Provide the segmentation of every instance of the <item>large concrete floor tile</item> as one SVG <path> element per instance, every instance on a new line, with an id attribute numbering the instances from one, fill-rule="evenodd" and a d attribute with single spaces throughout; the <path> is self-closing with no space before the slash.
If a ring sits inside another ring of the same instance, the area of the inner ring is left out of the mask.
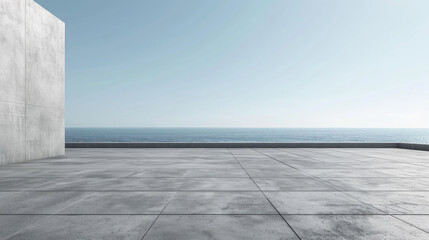
<path id="1" fill-rule="evenodd" d="M 288 165 L 302 170 L 307 169 L 344 169 L 351 168 L 346 164 L 341 163 L 321 162 L 308 161 L 300 160 L 280 160 L 284 163 Z"/>
<path id="2" fill-rule="evenodd" d="M 311 176 L 318 177 L 326 178 L 331 177 L 337 177 L 341 178 L 350 177 L 357 177 L 355 178 L 364 177 L 395 177 L 389 170 L 373 169 L 305 169 L 304 172 L 311 175 Z"/>
<path id="3" fill-rule="evenodd" d="M 44 221 L 20 232 L 8 239 L 18 240 L 19 239 L 26 240 L 30 239 L 35 240 L 57 240 L 61 239 L 68 240 L 82 239 L 89 240 L 95 239 L 112 240 L 123 239 L 140 240 L 149 228 L 157 216 L 128 216 L 124 215 L 120 216 L 105 215 L 101 216 L 93 215 L 81 215 L 77 216 L 53 216 L 48 218 Z"/>
<path id="4" fill-rule="evenodd" d="M 247 178 L 248 176 L 245 171 L 241 168 L 240 169 L 236 168 L 232 169 L 226 168 L 228 169 L 190 169 L 188 173 L 187 172 L 186 177 L 191 178 L 224 178 L 222 177 L 229 178 L 243 177 Z"/>
<path id="5" fill-rule="evenodd" d="M 429 192 L 412 192 L 414 191 L 406 192 L 392 192 L 384 191 L 382 192 L 350 192 L 349 194 L 363 202 L 375 207 L 385 212 L 392 214 L 429 214 Z"/>
<path id="6" fill-rule="evenodd" d="M 389 178 L 383 177 L 385 178 L 325 178 L 326 181 L 338 187 L 343 190 L 348 191 L 387 191 L 410 190 L 408 191 L 417 190 L 429 190 L 429 185 L 424 184 L 427 183 L 427 179 L 417 178 Z"/>
<path id="7" fill-rule="evenodd" d="M 373 162 L 369 164 L 368 162 L 357 162 L 355 163 L 341 163 L 341 165 L 350 169 L 393 169 L 391 170 L 400 169 L 409 169 L 418 168 L 417 166 L 410 163 L 386 162 Z"/>
<path id="8" fill-rule="evenodd" d="M 292 168 L 258 168 L 249 168 L 245 171 L 253 178 L 271 178 L 278 177 L 282 178 L 293 177 L 312 177 L 300 171 Z"/>
<path id="9" fill-rule="evenodd" d="M 285 214 L 381 214 L 382 212 L 340 192 L 265 192 L 266 195 L 280 213 Z"/>
<path id="10" fill-rule="evenodd" d="M 319 190 L 336 190 L 330 185 L 326 184 L 319 180 L 312 178 L 306 178 L 300 177 L 298 178 L 254 178 L 255 181 L 262 190 L 293 190 L 298 191 Z"/>
<path id="11" fill-rule="evenodd" d="M 1 198 L 0 205 L 0 214 L 53 214 L 75 203 L 88 195 L 88 193 L 80 192 L 17 192 L 19 193 L 10 194 L 5 196 Z"/>
<path id="12" fill-rule="evenodd" d="M 224 161 L 215 162 L 217 161 L 191 162 L 185 160 L 181 161 L 174 160 L 176 161 L 164 161 L 158 160 L 160 161 L 156 162 L 147 163 L 138 167 L 142 170 L 159 169 L 201 169 L 199 168 L 208 169 L 216 169 L 229 168 L 227 169 L 241 168 L 239 164 L 236 162 L 222 162 Z"/>
<path id="13" fill-rule="evenodd" d="M 172 199 L 165 209 L 163 214 L 277 214 L 275 210 L 263 195 L 262 193 L 258 192 L 178 192 Z"/>
<path id="14" fill-rule="evenodd" d="M 152 177 L 150 178 L 157 177 L 172 177 L 174 178 L 187 176 L 185 175 L 190 171 L 186 169 L 147 169 L 140 171 L 130 176 L 133 177 Z"/>
<path id="15" fill-rule="evenodd" d="M 126 177 L 130 176 L 136 173 L 137 171 L 138 170 L 121 171 L 115 170 L 117 171 L 109 170 L 90 170 L 90 171 L 75 175 L 74 177 L 96 178 L 109 178 Z"/>
<path id="16" fill-rule="evenodd" d="M 308 215 L 304 216 L 294 215 L 286 215 L 285 218 L 291 226 L 302 239 L 315 240 L 325 239 L 334 240 L 345 240 L 343 239 L 352 240 L 356 239 L 363 240 L 394 240 L 413 239 L 418 240 L 429 239 L 429 235 L 426 233 L 412 226 L 390 216 L 372 215 Z"/>
<path id="17" fill-rule="evenodd" d="M 394 217 L 396 217 L 428 233 L 429 233 L 429 215 L 398 215 Z"/>
<path id="18" fill-rule="evenodd" d="M 229 215 L 227 216 L 223 215 L 200 216 L 196 215 L 192 216 L 171 216 L 161 215 L 144 238 L 146 240 L 164 240 L 168 239 L 183 240 L 189 240 L 193 239 L 204 240 L 234 240 L 238 239 L 255 240 L 267 239 L 274 240 L 279 240 L 298 239 L 291 229 L 287 225 L 279 215 L 251 215 L 239 216 Z"/>
<path id="19" fill-rule="evenodd" d="M 157 178 L 124 178 L 112 179 L 106 184 L 100 187 L 100 190 L 115 190 L 130 191 L 128 190 L 137 191 L 147 191 L 145 190 L 154 191 L 172 191 L 179 190 L 182 185 L 186 179 L 184 178 L 163 178 L 159 177 Z"/>
<path id="20" fill-rule="evenodd" d="M 95 190 L 100 190 L 109 183 L 113 179 L 105 178 L 60 178 L 43 185 L 34 188 L 34 190 L 38 190 L 61 191 L 80 191 L 84 190 L 88 191 Z"/>
<path id="21" fill-rule="evenodd" d="M 0 178 L 0 190 L 24 190 L 29 189 L 43 185 L 52 182 L 56 180 L 55 178 L 14 178 L 10 177 L 12 178 Z"/>
<path id="22" fill-rule="evenodd" d="M 199 162 L 184 162 L 166 165 L 164 166 L 168 168 L 170 166 L 177 169 L 197 169 L 201 168 L 206 169 L 214 169 L 212 170 L 219 169 L 225 169 L 223 168 L 232 169 L 239 169 L 242 167 L 236 161 L 232 162 L 219 161 L 217 162 L 205 162 L 201 161 Z"/>
<path id="23" fill-rule="evenodd" d="M 426 168 L 403 168 L 401 169 L 389 169 L 385 170 L 388 171 L 392 176 L 399 177 L 406 177 L 410 178 L 419 177 L 423 178 L 428 177 L 428 169 Z"/>
<path id="24" fill-rule="evenodd" d="M 12 168 L 6 169 L 0 168 L 0 176 L 3 177 L 19 177 L 40 178 L 52 178 L 71 177 L 77 174 L 81 171 L 87 171 L 85 170 L 67 170 L 59 168 L 51 169 L 44 168 L 34 169 L 25 168 L 21 169 L 10 169 Z"/>
<path id="25" fill-rule="evenodd" d="M 0 201 L 1 203 L 1 199 L 6 197 L 7 196 L 12 195 L 17 193 L 15 192 L 10 191 L 6 191 L 4 192 L 0 192 Z"/>
<path id="26" fill-rule="evenodd" d="M 41 220 L 47 216 L 39 215 L 0 215 L 0 239 L 6 239 L 8 235 L 9 236 L 10 236 L 27 227 Z"/>
<path id="27" fill-rule="evenodd" d="M 75 204 L 61 211 L 60 214 L 159 214 L 174 194 L 173 192 L 100 192 L 96 193 L 93 193 L 84 199 L 81 200 Z"/>
<path id="28" fill-rule="evenodd" d="M 111 190 L 118 191 L 131 191 L 160 190 L 164 191 L 166 190 L 171 191 L 178 190 L 183 183 L 185 179 L 183 178 L 63 178 L 34 188 L 34 190 L 49 190 L 72 191 L 78 190 L 81 191 L 107 191 Z"/>
<path id="29" fill-rule="evenodd" d="M 238 155 L 251 156 L 252 155 L 259 155 L 255 150 L 248 148 L 231 148 L 229 149 L 231 153 L 237 156 Z"/>
<path id="30" fill-rule="evenodd" d="M 253 181 L 249 178 L 187 178 L 184 183 L 180 189 L 183 190 L 204 190 L 208 191 L 212 190 L 221 191 L 233 190 L 242 191 L 250 190 L 259 191 Z"/>
<path id="31" fill-rule="evenodd" d="M 277 167 L 287 167 L 282 163 L 271 159 L 267 160 L 243 160 L 238 158 L 239 161 L 244 168 L 259 168 L 272 167 L 270 168 Z"/>

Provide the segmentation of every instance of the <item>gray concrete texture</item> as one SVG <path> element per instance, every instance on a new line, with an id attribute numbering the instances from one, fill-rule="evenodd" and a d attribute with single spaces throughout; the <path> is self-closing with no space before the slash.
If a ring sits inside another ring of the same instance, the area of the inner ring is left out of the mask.
<path id="1" fill-rule="evenodd" d="M 65 64 L 65 24 L 32 0 L 0 0 L 0 146 L 0 164 L 64 155 L 64 98 Z"/>
<path id="2" fill-rule="evenodd" d="M 0 239 L 165 239 L 330 239 L 429 239 L 429 152 L 394 148 L 188 148 L 148 148 L 82 149 L 66 149 L 67 156 L 5 165 L 0 167 Z"/>

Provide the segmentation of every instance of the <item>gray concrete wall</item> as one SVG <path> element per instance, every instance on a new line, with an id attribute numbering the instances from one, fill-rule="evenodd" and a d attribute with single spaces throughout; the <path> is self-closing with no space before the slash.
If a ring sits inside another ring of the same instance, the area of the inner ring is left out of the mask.
<path id="1" fill-rule="evenodd" d="M 0 164 L 64 155 L 64 91 L 65 69 L 65 24 L 32 0 L 0 0 L 0 146 Z"/>

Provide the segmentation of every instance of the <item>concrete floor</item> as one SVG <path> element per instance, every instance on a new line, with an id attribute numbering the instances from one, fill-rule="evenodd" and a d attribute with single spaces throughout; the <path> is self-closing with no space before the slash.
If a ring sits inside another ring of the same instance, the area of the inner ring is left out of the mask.
<path id="1" fill-rule="evenodd" d="M 398 149 L 273 149 L 262 148 L 258 149 L 67 149 L 65 158 L 45 159 L 0 167 L 0 239 L 185 239 L 372 239 L 429 239 L 429 152 Z"/>

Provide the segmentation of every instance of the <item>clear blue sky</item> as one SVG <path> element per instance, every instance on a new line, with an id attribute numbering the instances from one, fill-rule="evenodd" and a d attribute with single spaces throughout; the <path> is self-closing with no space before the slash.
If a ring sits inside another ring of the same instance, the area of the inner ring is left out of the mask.
<path id="1" fill-rule="evenodd" d="M 66 23 L 66 127 L 429 127 L 429 0 L 360 0 L 352 1 L 336 0 L 318 1 L 278 0 L 182 0 L 178 1 L 156 0 L 35 0 Z"/>

